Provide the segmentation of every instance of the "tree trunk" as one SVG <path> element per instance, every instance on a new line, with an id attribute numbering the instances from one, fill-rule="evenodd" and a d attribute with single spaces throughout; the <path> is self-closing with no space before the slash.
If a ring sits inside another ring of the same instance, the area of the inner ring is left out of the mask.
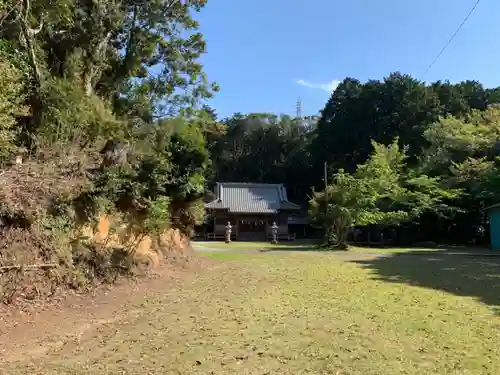
<path id="1" fill-rule="evenodd" d="M 108 46 L 109 41 L 111 37 L 111 31 L 109 31 L 98 44 L 94 48 L 87 52 L 85 67 L 83 75 L 83 83 L 85 92 L 87 96 L 92 95 L 94 91 L 94 87 L 101 75 L 103 69 L 102 62 Z"/>
<path id="2" fill-rule="evenodd" d="M 29 22 L 31 5 L 30 0 L 24 0 L 23 4 L 23 8 L 24 14 L 19 16 L 22 36 L 26 44 L 27 53 L 30 65 L 33 71 L 33 75 L 36 82 L 38 88 L 40 88 L 42 83 L 42 77 L 40 69 L 38 63 L 35 50 L 34 44 L 34 36 L 42 30 L 43 26 L 43 21 L 41 21 L 39 26 L 36 30 L 31 28 Z"/>
<path id="3" fill-rule="evenodd" d="M 43 20 L 40 21 L 40 25 L 35 29 L 31 29 L 29 20 L 30 20 L 31 5 L 30 0 L 23 0 L 22 3 L 19 3 L 18 16 L 21 33 L 20 36 L 24 42 L 28 58 L 28 62 L 31 68 L 34 81 L 34 95 L 31 96 L 32 117 L 24 124 L 26 137 L 25 144 L 31 149 L 35 149 L 37 146 L 33 137 L 34 134 L 41 121 L 42 112 L 41 111 L 42 106 L 41 99 L 41 88 L 43 83 L 43 79 L 39 64 L 37 59 L 35 47 L 35 40 L 34 36 L 42 30 L 43 26 Z"/>
<path id="4" fill-rule="evenodd" d="M 83 83 L 85 94 L 88 96 L 92 95 L 93 91 L 93 77 L 92 68 L 89 63 L 89 65 L 83 75 Z"/>

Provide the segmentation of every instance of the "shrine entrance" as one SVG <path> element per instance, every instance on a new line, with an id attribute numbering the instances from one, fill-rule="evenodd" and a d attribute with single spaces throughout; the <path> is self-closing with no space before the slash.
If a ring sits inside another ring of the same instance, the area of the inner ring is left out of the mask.
<path id="1" fill-rule="evenodd" d="M 263 219 L 240 219 L 238 223 L 238 239 L 245 240 L 265 240 L 266 238 L 267 221 Z"/>

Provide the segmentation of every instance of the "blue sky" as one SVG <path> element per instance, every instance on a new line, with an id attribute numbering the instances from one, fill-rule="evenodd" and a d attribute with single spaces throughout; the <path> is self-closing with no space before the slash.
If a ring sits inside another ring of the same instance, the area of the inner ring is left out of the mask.
<path id="1" fill-rule="evenodd" d="M 500 0 L 482 0 L 458 35 L 424 78 L 425 71 L 474 4 L 475 0 L 274 0 L 209 0 L 207 5 L 197 17 L 207 41 L 207 53 L 202 60 L 209 78 L 218 82 L 222 89 L 210 103 L 222 117 L 238 112 L 269 112 L 293 114 L 296 101 L 300 95 L 303 105 L 303 114 L 314 114 L 322 109 L 335 82 L 349 76 L 364 81 L 371 78 L 380 79 L 394 71 L 410 74 L 416 78 L 431 81 L 448 79 L 453 82 L 469 79 L 479 80 L 487 87 L 500 86 Z"/>

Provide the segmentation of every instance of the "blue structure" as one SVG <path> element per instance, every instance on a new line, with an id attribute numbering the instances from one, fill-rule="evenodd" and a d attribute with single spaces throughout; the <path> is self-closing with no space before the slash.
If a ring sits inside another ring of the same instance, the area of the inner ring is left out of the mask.
<path id="1" fill-rule="evenodd" d="M 492 250 L 500 250 L 500 203 L 491 206 L 487 208 L 489 223 L 491 247 Z"/>

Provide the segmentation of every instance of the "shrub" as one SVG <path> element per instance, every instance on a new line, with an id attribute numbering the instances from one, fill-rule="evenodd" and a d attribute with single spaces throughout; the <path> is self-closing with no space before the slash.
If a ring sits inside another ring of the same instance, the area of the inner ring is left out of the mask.
<path id="1" fill-rule="evenodd" d="M 17 68 L 0 54 L 0 164 L 8 158 L 11 153 L 15 150 L 15 145 L 16 131 L 15 127 L 16 123 L 16 118 L 26 113 L 28 108 L 24 105 L 25 95 L 24 97 L 25 84 L 21 70 Z"/>
<path id="2" fill-rule="evenodd" d="M 120 134 L 123 126 L 113 115 L 104 101 L 95 95 L 87 96 L 81 87 L 70 80 L 58 78 L 52 78 L 44 83 L 42 87 L 41 98 L 44 108 L 42 115 L 41 123 L 36 131 L 36 136 L 39 148 L 59 146 L 60 147 L 70 144 L 82 146 L 92 144 L 101 137 L 111 137 Z"/>

